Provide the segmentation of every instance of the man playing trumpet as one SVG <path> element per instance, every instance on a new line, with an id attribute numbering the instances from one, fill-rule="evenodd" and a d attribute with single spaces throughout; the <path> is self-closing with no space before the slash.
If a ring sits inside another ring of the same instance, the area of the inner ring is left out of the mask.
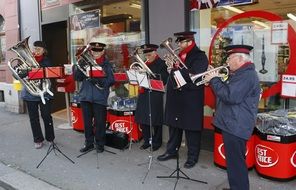
<path id="1" fill-rule="evenodd" d="M 199 155 L 200 149 L 201 131 L 203 127 L 203 116 L 204 94 L 204 85 L 196 86 L 192 81 L 190 77 L 191 74 L 196 74 L 206 72 L 208 65 L 208 61 L 205 52 L 201 51 L 195 44 L 194 37 L 195 32 L 182 32 L 173 34 L 176 38 L 176 42 L 181 51 L 178 56 L 182 62 L 186 65 L 179 69 L 186 82 L 185 85 L 177 89 L 175 88 L 172 73 L 177 70 L 174 68 L 170 70 L 170 77 L 167 83 L 167 93 L 165 111 L 165 124 L 169 126 L 169 140 L 167 144 L 167 148 L 165 153 L 156 158 L 160 161 L 165 161 L 171 159 L 176 158 L 181 144 L 183 131 L 184 129 L 188 149 L 187 160 L 184 165 L 185 168 L 192 168 L 197 163 Z M 177 64 L 177 61 L 174 66 L 180 68 Z"/>
<path id="2" fill-rule="evenodd" d="M 152 150 L 154 151 L 159 149 L 162 143 L 162 136 L 163 114 L 163 97 L 164 93 L 163 92 L 146 89 L 140 87 L 139 94 L 137 102 L 137 108 L 135 114 L 135 118 L 136 122 L 140 124 L 142 130 L 144 142 L 140 149 L 146 149 L 150 147 L 152 143 Z M 157 53 L 158 45 L 152 44 L 147 44 L 140 46 L 143 52 L 146 59 L 145 63 L 155 76 L 165 84 L 167 80 L 168 76 L 167 67 L 163 60 L 159 57 Z M 150 128 L 150 123 L 151 125 L 151 129 L 153 129 L 153 133 L 151 133 Z M 149 141 L 152 136 L 152 142 L 151 142 Z M 150 122 L 151 118 L 151 124 Z"/>
<path id="3" fill-rule="evenodd" d="M 252 46 L 244 45 L 232 45 L 225 48 L 228 56 L 227 63 L 229 67 L 230 73 L 228 80 L 226 82 L 222 82 L 219 78 L 219 72 L 216 70 L 207 74 L 204 79 L 209 82 L 217 98 L 217 105 L 213 124 L 222 130 L 222 134 L 225 147 L 228 180 L 231 190 L 248 190 L 249 188 L 248 170 L 245 162 L 246 144 L 247 140 L 251 137 L 255 124 L 260 94 L 260 88 L 259 81 L 255 67 L 250 58 L 250 52 L 253 48 Z"/>

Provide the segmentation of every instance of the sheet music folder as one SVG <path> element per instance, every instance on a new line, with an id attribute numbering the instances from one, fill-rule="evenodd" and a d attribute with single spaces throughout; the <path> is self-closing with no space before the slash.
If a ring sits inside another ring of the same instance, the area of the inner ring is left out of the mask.
<path id="1" fill-rule="evenodd" d="M 128 70 L 127 73 L 128 78 L 130 82 L 130 84 L 134 84 L 134 85 L 138 84 L 139 86 L 144 88 L 149 89 L 156 91 L 164 92 L 164 85 L 162 81 L 160 80 L 153 79 L 149 79 L 146 73 L 139 73 L 138 71 L 134 70 Z"/>

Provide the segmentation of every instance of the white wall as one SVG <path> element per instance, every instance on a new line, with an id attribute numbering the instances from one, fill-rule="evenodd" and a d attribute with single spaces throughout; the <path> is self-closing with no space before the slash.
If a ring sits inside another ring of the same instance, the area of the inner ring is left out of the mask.
<path id="1" fill-rule="evenodd" d="M 29 44 L 32 44 L 34 41 L 39 40 L 41 39 L 41 35 L 39 22 L 40 24 L 39 18 L 39 14 L 38 1 L 34 0 L 27 0 L 25 1 L 20 1 L 20 21 L 21 35 L 21 39 L 23 39 L 29 36 L 31 36 L 29 42 Z"/>

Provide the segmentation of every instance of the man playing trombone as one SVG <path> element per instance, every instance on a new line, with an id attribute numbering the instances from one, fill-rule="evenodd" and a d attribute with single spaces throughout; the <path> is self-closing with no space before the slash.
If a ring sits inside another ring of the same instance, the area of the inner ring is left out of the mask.
<path id="1" fill-rule="evenodd" d="M 187 160 L 184 165 L 185 168 L 192 168 L 197 163 L 199 155 L 200 149 L 201 131 L 203 127 L 203 116 L 204 94 L 204 85 L 197 86 L 191 81 L 190 75 L 195 74 L 202 73 L 207 70 L 208 64 L 208 60 L 204 52 L 197 47 L 194 40 L 194 36 L 195 32 L 181 32 L 173 34 L 176 38 L 176 42 L 180 50 L 177 61 L 172 64 L 175 67 L 169 69 L 170 75 L 167 85 L 167 93 L 165 111 L 165 124 L 169 126 L 169 140 L 167 144 L 167 148 L 165 153 L 156 158 L 160 161 L 165 161 L 171 159 L 176 158 L 181 144 L 183 129 L 185 132 L 186 140 L 188 149 Z M 172 75 L 178 69 L 187 83 L 181 87 L 176 89 L 174 85 L 175 81 Z M 182 64 L 178 61 L 184 62 Z"/>
<path id="2" fill-rule="evenodd" d="M 249 188 L 248 170 L 245 162 L 246 144 L 247 140 L 251 137 L 255 124 L 260 94 L 260 86 L 258 76 L 249 54 L 253 47 L 246 45 L 229 45 L 225 49 L 228 56 L 227 63 L 229 67 L 230 73 L 228 80 L 226 82 L 222 82 L 219 78 L 219 73 L 217 70 L 206 74 L 204 80 L 208 81 L 212 88 L 217 98 L 217 103 L 215 115 L 213 123 L 215 127 L 221 128 L 225 147 L 227 171 L 228 179 L 231 190 L 248 190 Z"/>
<path id="3" fill-rule="evenodd" d="M 77 64 L 78 64 L 74 69 L 74 76 L 76 81 L 82 81 L 81 87 L 79 93 L 79 98 L 81 105 L 83 114 L 83 118 L 85 131 L 85 142 L 84 146 L 80 150 L 80 152 L 86 152 L 94 148 L 94 142 L 96 145 L 96 149 L 99 154 L 104 151 L 106 129 L 107 101 L 109 94 L 109 87 L 115 83 L 114 78 L 111 66 L 109 62 L 105 56 L 105 44 L 97 42 L 91 42 L 79 55 L 82 59 L 79 60 Z M 92 67 L 95 68 L 96 66 L 101 68 L 106 75 L 102 77 L 94 77 L 92 73 Z M 90 68 L 90 74 L 88 75 L 87 69 L 82 68 Z M 95 131 L 92 129 L 95 128 Z"/>
<path id="4" fill-rule="evenodd" d="M 163 114 L 163 97 L 164 93 L 163 92 L 146 89 L 140 86 L 139 94 L 137 102 L 137 108 L 135 114 L 135 118 L 136 122 L 140 124 L 142 130 L 144 142 L 140 149 L 145 149 L 149 148 L 152 144 L 152 150 L 154 151 L 159 149 L 162 143 L 162 136 Z M 146 44 L 141 46 L 141 48 L 144 54 L 146 59 L 145 63 L 153 74 L 155 76 L 148 76 L 155 79 L 162 80 L 165 85 L 168 77 L 167 67 L 164 61 L 159 57 L 157 53 L 158 45 L 152 44 Z M 151 134 L 153 134 L 151 144 L 149 139 L 151 138 Z M 153 132 L 154 133 L 150 133 L 150 126 L 152 130 L 153 128 Z"/>

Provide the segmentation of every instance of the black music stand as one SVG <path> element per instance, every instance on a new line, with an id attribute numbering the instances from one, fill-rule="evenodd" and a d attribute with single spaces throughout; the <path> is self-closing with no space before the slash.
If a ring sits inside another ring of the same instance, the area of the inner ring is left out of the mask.
<path id="1" fill-rule="evenodd" d="M 90 152 L 96 149 L 97 148 L 93 148 L 77 156 L 77 158 L 79 158 L 83 156 L 84 155 L 85 155 Z M 98 170 L 99 168 L 99 153 L 96 153 L 97 167 Z M 116 154 L 117 153 L 104 149 L 104 151 L 112 154 Z"/>
<path id="2" fill-rule="evenodd" d="M 76 163 L 62 152 L 54 141 L 53 141 L 49 143 L 51 144 L 50 145 L 45 156 L 44 157 L 36 167 L 36 168 L 40 168 L 39 167 L 51 152 L 54 151 L 55 155 L 57 155 L 56 152 L 57 151 L 70 161 L 70 162 L 74 164 Z M 43 77 L 44 78 L 40 79 L 42 84 L 43 82 L 43 80 L 48 79 L 46 75 L 45 69 L 50 69 L 50 67 L 41 67 L 43 71 Z M 56 76 L 57 77 L 50 77 L 53 78 L 59 78 L 60 76 L 56 73 L 55 72 Z"/>
<path id="3" fill-rule="evenodd" d="M 61 154 L 71 162 L 74 164 L 76 163 L 72 160 L 62 152 L 54 141 L 53 140 L 50 144 L 50 145 L 45 156 L 44 157 L 37 166 L 36 168 L 40 168 L 39 167 L 46 158 L 51 152 L 52 151 L 54 151 L 55 155 L 57 155 L 56 152 L 57 151 Z"/>
<path id="4" fill-rule="evenodd" d="M 153 160 L 154 155 L 153 154 L 153 135 L 152 120 L 151 113 L 152 115 L 151 106 L 151 95 L 152 89 L 151 85 L 149 81 L 149 77 L 147 73 L 143 74 L 142 74 L 135 72 L 135 76 L 136 80 L 139 85 L 140 86 L 146 88 L 144 89 L 148 89 L 148 93 L 149 115 L 149 123 L 150 135 L 149 142 L 150 146 L 148 158 L 148 162 L 142 163 L 137 165 L 139 166 L 143 165 L 148 164 L 147 172 L 146 173 L 142 181 L 142 183 L 143 185 L 150 171 Z M 129 77 L 133 77 L 134 76 L 130 76 L 129 73 L 128 74 L 130 81 L 132 81 L 134 80 Z M 160 165 L 164 167 L 167 167 L 165 166 L 158 163 Z"/>
<path id="5" fill-rule="evenodd" d="M 174 190 L 175 190 L 179 179 L 183 179 L 197 182 L 205 184 L 209 184 L 207 182 L 199 180 L 193 179 L 189 177 L 180 169 L 179 162 L 179 157 L 178 148 L 176 149 L 177 151 L 177 162 L 176 169 L 168 176 L 157 176 L 157 178 L 172 178 L 176 179 L 175 185 L 174 186 Z M 180 176 L 180 173 L 184 175 L 185 176 Z M 174 175 L 176 172 L 176 176 Z"/>

